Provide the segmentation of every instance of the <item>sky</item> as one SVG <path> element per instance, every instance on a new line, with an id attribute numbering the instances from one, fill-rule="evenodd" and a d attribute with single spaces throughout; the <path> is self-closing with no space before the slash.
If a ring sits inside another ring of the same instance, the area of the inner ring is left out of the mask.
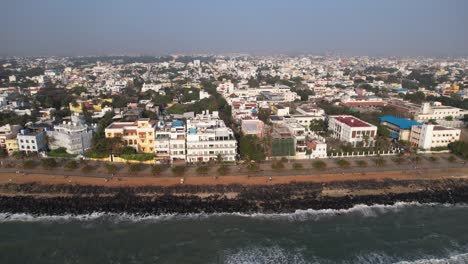
<path id="1" fill-rule="evenodd" d="M 349 55 L 392 56 L 468 56 L 468 0 L 280 0 L 68 0 L 0 0 L 0 56 L 26 56 L 119 55 L 154 55 L 203 53 L 208 54 L 242 53 L 259 54 L 320 54 L 331 52 Z"/>

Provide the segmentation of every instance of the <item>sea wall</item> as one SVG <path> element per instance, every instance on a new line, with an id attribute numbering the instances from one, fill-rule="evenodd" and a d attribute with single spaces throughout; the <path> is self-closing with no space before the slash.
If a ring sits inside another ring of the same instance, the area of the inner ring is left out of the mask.
<path id="1" fill-rule="evenodd" d="M 440 203 L 468 203 L 468 182 L 463 180 L 425 181 L 395 181 L 389 180 L 384 182 L 370 181 L 360 181 L 338 182 L 325 184 L 315 183 L 297 183 L 250 187 L 239 185 L 192 186 L 188 185 L 165 187 L 154 186 L 129 188 L 110 188 L 95 186 L 39 185 L 35 184 L 25 184 L 21 185 L 13 184 L 0 185 L 0 212 L 7 213 L 24 213 L 39 215 L 89 214 L 95 212 L 122 213 L 138 214 L 199 213 L 235 212 L 242 213 L 290 213 L 300 209 L 347 209 L 359 204 L 371 205 L 376 204 L 393 204 L 397 202 Z M 382 190 L 381 194 L 369 195 L 344 194 L 340 196 L 323 196 L 322 192 L 324 188 L 330 189 L 337 188 L 341 189 L 345 188 L 357 190 L 361 188 Z M 396 186 L 415 186 L 416 190 L 409 192 L 388 193 L 387 189 Z M 37 195 L 47 193 L 46 197 Z"/>

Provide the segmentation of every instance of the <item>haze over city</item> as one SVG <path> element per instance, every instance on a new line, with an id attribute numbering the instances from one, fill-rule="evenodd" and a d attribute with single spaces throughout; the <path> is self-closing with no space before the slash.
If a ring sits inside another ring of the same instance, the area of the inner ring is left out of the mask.
<path id="1" fill-rule="evenodd" d="M 3 1 L 0 13 L 0 20 L 3 25 L 0 29 L 0 56 L 98 55 L 121 54 L 129 55 L 144 54 L 150 55 L 208 53 L 290 54 L 336 52 L 349 55 L 398 56 L 464 56 L 468 54 L 468 35 L 466 29 L 468 18 L 465 13 L 468 8 L 468 2 L 459 0 L 449 1 L 424 0 L 408 1 L 322 1 L 304 1 L 300 0 L 284 1 L 217 1 L 213 0 L 193 1 L 178 0 L 174 1 L 91 1 L 20 0 L 16 1 Z"/>

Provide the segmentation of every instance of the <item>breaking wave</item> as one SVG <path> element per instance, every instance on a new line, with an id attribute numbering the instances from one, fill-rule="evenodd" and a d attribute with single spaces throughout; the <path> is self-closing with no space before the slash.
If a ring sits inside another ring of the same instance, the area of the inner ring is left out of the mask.
<path id="1" fill-rule="evenodd" d="M 391 256 L 381 252 L 370 253 L 354 256 L 347 260 L 337 260 L 327 259 L 310 256 L 305 257 L 301 250 L 287 250 L 281 247 L 275 245 L 270 247 L 252 247 L 235 250 L 228 250 L 224 252 L 223 260 L 222 263 L 229 264 L 238 264 L 236 263 L 249 264 L 278 263 L 311 264 L 326 263 L 361 264 L 445 264 L 463 264 L 468 263 L 468 253 L 454 254 L 440 258 L 436 258 L 429 256 L 414 260 L 411 261 L 403 260 L 396 256 Z"/>
<path id="2" fill-rule="evenodd" d="M 101 212 L 97 212 L 89 214 L 75 215 L 35 215 L 23 213 L 0 213 L 0 222 L 29 222 L 52 221 L 62 222 L 65 221 L 89 221 L 102 219 L 114 222 L 151 222 L 175 220 L 200 220 L 219 217 L 230 216 L 269 220 L 300 221 L 316 221 L 333 217 L 347 215 L 352 215 L 364 217 L 375 217 L 387 213 L 394 213 L 406 208 L 417 207 L 447 207 L 468 208 L 467 204 L 444 204 L 430 203 L 424 204 L 416 202 L 398 202 L 391 205 L 381 205 L 383 204 L 369 205 L 359 204 L 347 209 L 326 209 L 316 210 L 312 209 L 302 210 L 297 210 L 292 213 L 274 213 L 270 214 L 262 213 L 254 213 L 250 214 L 242 213 L 212 213 L 176 214 L 147 215 L 143 214 L 128 214 L 124 213 L 120 214 Z"/>

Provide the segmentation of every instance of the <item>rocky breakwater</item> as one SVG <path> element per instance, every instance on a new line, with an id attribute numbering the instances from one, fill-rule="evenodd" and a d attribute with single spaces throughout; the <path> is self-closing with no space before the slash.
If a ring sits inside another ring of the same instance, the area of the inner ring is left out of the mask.
<path id="1" fill-rule="evenodd" d="M 182 214 L 197 213 L 231 213 L 235 212 L 244 213 L 290 213 L 300 209 L 347 209 L 359 204 L 371 205 L 376 204 L 393 204 L 397 202 L 442 203 L 468 203 L 468 181 L 460 179 L 453 180 L 407 181 L 386 180 L 382 181 L 354 181 L 323 183 L 306 183 L 274 184 L 262 186 L 227 185 L 184 185 L 165 187 L 152 186 L 140 187 L 111 188 L 99 186 L 67 185 L 11 184 L 0 185 L 0 212 L 7 213 L 25 213 L 36 215 L 88 214 L 98 212 L 138 214 L 140 215 L 178 213 Z M 327 194 L 334 190 L 339 191 L 332 195 Z"/>

